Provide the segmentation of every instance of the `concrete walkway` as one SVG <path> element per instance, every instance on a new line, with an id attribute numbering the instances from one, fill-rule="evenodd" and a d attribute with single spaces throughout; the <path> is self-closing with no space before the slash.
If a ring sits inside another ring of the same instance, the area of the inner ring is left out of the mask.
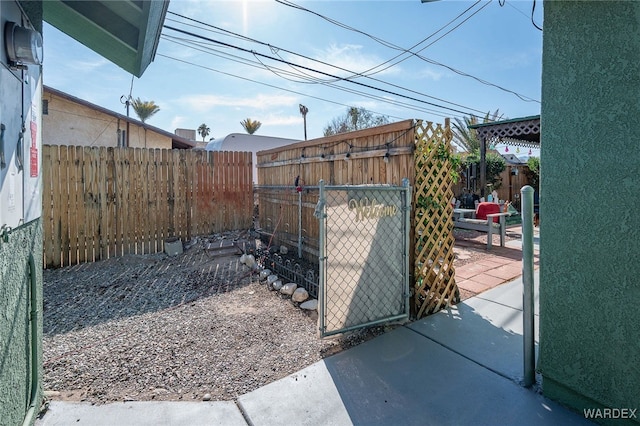
<path id="1" fill-rule="evenodd" d="M 234 425 L 238 424 L 265 425 L 568 425 L 590 424 L 581 416 L 543 397 L 534 389 L 526 389 L 519 385 L 522 379 L 522 282 L 516 279 L 431 316 L 398 328 L 358 346 L 320 361 L 292 375 L 242 396 L 235 402 L 129 402 L 98 406 L 53 402 L 47 414 L 35 424 L 44 426 L 63 425 Z"/>

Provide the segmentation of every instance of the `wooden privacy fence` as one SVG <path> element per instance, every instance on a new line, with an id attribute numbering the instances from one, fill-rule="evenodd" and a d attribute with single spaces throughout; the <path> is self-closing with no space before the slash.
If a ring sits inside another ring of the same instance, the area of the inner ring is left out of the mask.
<path id="1" fill-rule="evenodd" d="M 193 236 L 251 227 L 253 206 L 252 183 L 252 154 L 248 152 L 210 152 L 206 151 L 66 146 L 54 146 L 44 145 L 43 150 L 43 203 L 44 267 L 56 267 L 103 259 L 126 254 L 144 254 L 164 251 L 164 240 L 174 237 L 187 240 Z"/>
<path id="2" fill-rule="evenodd" d="M 500 174 L 501 184 L 497 190 L 498 198 L 502 200 L 507 200 L 512 202 L 516 208 L 520 209 L 520 189 L 524 186 L 530 184 L 527 176 L 529 169 L 527 165 L 511 165 L 507 164 L 506 169 Z M 476 178 L 470 181 L 461 173 L 461 178 L 453 187 L 454 197 L 459 198 L 464 193 L 466 188 L 469 188 L 469 192 L 480 194 L 479 190 L 474 191 L 474 182 L 477 189 L 479 186 L 479 179 Z"/>
<path id="3" fill-rule="evenodd" d="M 413 272 L 412 312 L 416 317 L 435 312 L 458 298 L 453 261 L 453 229 L 451 199 L 453 195 L 451 173 L 451 134 L 448 119 L 444 126 L 421 121 L 407 120 L 401 122 L 294 144 L 257 153 L 258 180 L 260 184 L 256 189 L 259 207 L 259 225 L 262 231 L 270 236 L 272 244 L 296 245 L 298 235 L 302 235 L 304 257 L 309 261 L 318 262 L 318 221 L 313 215 L 318 196 L 315 187 L 321 178 L 328 185 L 389 184 L 400 186 L 405 177 L 414 189 L 413 197 L 411 238 L 414 246 L 410 261 Z M 302 196 L 298 198 L 295 186 L 296 180 L 302 188 Z"/>
<path id="4" fill-rule="evenodd" d="M 313 262 L 318 262 L 318 220 L 312 215 L 318 198 L 317 186 L 320 179 L 324 179 L 326 185 L 390 184 L 401 185 L 403 178 L 408 177 L 412 183 L 414 131 L 413 119 L 397 123 L 303 142 L 257 153 L 258 186 L 259 224 L 263 231 L 273 235 L 272 244 L 296 244 L 301 224 L 302 228 L 304 258 Z M 295 190 L 296 177 L 303 190 L 300 200 Z M 298 217 L 300 201 L 302 212 L 300 225 Z"/>

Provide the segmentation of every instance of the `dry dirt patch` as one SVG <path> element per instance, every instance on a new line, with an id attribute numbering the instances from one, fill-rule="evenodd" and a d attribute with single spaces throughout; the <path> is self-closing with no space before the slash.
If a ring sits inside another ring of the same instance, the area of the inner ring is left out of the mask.
<path id="1" fill-rule="evenodd" d="M 231 240 L 240 244 L 252 240 L 248 232 L 235 232 L 195 239 L 183 255 L 171 257 L 161 254 L 127 256 L 44 272 L 44 389 L 54 393 L 52 398 L 99 403 L 130 400 L 199 400 L 209 393 L 212 400 L 229 400 L 293 373 L 327 356 L 361 343 L 393 327 L 375 327 L 324 341 L 317 337 L 317 314 L 311 315 L 299 309 L 296 304 L 270 291 L 245 267 L 239 263 L 239 256 L 212 257 L 207 247 Z M 486 234 L 465 232 L 456 248 L 456 267 L 492 256 L 486 249 Z"/>
<path id="2" fill-rule="evenodd" d="M 239 256 L 212 259 L 206 247 L 223 239 L 241 240 L 249 235 L 241 233 L 228 233 L 200 239 L 181 255 L 172 258 L 162 254 L 128 256 L 56 270 L 47 270 L 44 274 L 44 389 L 53 392 L 53 398 L 101 403 L 130 400 L 186 400 L 201 399 L 208 393 L 213 400 L 229 400 L 293 373 L 329 355 L 362 342 L 385 331 L 383 326 L 329 340 L 320 340 L 317 336 L 317 315 L 305 313 L 288 299 L 283 299 L 257 281 L 257 276 L 239 263 Z"/>

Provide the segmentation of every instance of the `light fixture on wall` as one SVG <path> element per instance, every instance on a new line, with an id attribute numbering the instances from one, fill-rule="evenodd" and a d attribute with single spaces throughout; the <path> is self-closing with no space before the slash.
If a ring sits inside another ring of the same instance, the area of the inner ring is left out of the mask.
<path id="1" fill-rule="evenodd" d="M 37 31 L 22 27 L 13 22 L 7 22 L 4 29 L 5 43 L 5 47 L 10 66 L 16 68 L 26 68 L 25 64 L 41 65 L 43 54 L 43 43 L 41 35 Z"/>

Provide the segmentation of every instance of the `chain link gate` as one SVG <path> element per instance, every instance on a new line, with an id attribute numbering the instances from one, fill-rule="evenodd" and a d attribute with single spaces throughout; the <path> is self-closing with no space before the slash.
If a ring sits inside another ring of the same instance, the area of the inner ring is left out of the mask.
<path id="1" fill-rule="evenodd" d="M 320 194 L 315 216 L 320 220 L 319 251 L 320 265 L 318 302 L 320 335 L 324 337 L 385 322 L 407 319 L 409 315 L 409 242 L 411 191 L 408 180 L 404 179 L 402 187 L 381 185 L 326 186 L 320 180 Z"/>

